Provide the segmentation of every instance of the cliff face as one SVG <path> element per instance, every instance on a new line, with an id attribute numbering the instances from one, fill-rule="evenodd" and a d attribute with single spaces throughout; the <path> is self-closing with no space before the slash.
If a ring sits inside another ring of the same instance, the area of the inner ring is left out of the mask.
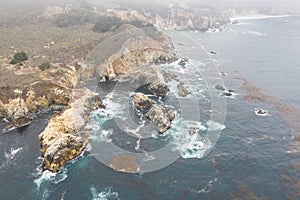
<path id="1" fill-rule="evenodd" d="M 178 7 L 167 7 L 158 11 L 154 10 L 139 10 L 139 11 L 128 9 L 124 10 L 118 9 L 109 9 L 108 13 L 115 15 L 123 20 L 139 20 L 149 22 L 159 29 L 164 29 L 187 30 L 196 30 L 205 31 L 211 28 L 219 28 L 224 25 L 230 22 L 230 18 L 232 15 L 233 10 L 214 11 L 210 9 L 189 9 Z"/>
<path id="2" fill-rule="evenodd" d="M 39 136 L 42 149 L 42 155 L 44 158 L 43 168 L 52 171 L 57 171 L 67 162 L 75 158 L 82 153 L 89 141 L 89 134 L 87 130 L 83 130 L 85 125 L 88 120 L 89 112 L 101 106 L 101 102 L 99 94 L 93 92 L 86 88 L 75 89 L 78 81 L 78 73 L 75 66 L 69 65 L 52 64 L 50 69 L 43 71 L 36 67 L 29 66 L 28 63 L 24 63 L 25 66 L 15 66 L 7 64 L 3 61 L 0 75 L 0 79 L 3 80 L 0 84 L 1 89 L 0 94 L 0 115 L 4 122 L 11 123 L 5 128 L 8 130 L 15 127 L 17 128 L 29 124 L 36 113 L 50 108 L 62 110 L 50 119 L 45 129 Z"/>
<path id="3" fill-rule="evenodd" d="M 77 83 L 77 77 L 75 69 L 70 66 L 65 66 L 63 67 L 58 64 L 52 66 L 51 70 L 45 71 L 40 71 L 40 69 L 32 67 L 22 67 L 18 69 L 14 66 L 1 67 L 0 79 L 5 81 L 0 83 L 1 92 L 0 99 L 0 115 L 5 117 L 4 121 L 12 122 L 7 126 L 7 130 L 13 127 L 19 127 L 30 122 L 34 114 L 42 110 L 47 109 L 52 106 L 67 106 L 71 95 L 71 88 L 74 88 Z"/>
<path id="4" fill-rule="evenodd" d="M 69 104 L 69 108 L 62 111 L 53 116 L 48 123 L 47 127 L 45 129 L 39 136 L 40 141 L 42 149 L 42 156 L 44 157 L 43 168 L 52 171 L 58 171 L 64 164 L 80 155 L 85 148 L 89 141 L 89 134 L 88 130 L 85 130 L 84 127 L 87 122 L 89 118 L 89 112 L 101 106 L 101 102 L 100 98 L 98 94 L 93 92 L 86 88 L 80 89 L 73 89 L 73 99 Z"/>
<path id="5" fill-rule="evenodd" d="M 132 69 L 146 65 L 162 63 L 170 62 L 175 60 L 176 58 L 170 39 L 160 33 L 154 28 L 137 29 L 130 25 L 125 25 L 131 32 L 119 32 L 124 29 L 124 26 L 120 27 L 116 32 L 118 33 L 116 37 L 121 37 L 125 38 L 120 44 L 116 45 L 112 44 L 112 48 L 114 48 L 117 50 L 111 55 L 103 62 L 101 64 L 100 76 L 102 81 L 108 80 L 119 76 L 128 74 Z"/>

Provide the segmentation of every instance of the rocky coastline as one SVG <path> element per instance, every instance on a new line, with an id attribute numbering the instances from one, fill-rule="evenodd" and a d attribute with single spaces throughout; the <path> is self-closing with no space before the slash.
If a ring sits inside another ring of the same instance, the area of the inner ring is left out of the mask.
<path id="1" fill-rule="evenodd" d="M 100 82 L 127 77 L 133 80 L 136 79 L 136 72 L 141 76 L 147 76 L 152 77 L 151 83 L 158 78 L 159 72 L 153 76 L 153 73 L 148 74 L 142 70 L 138 71 L 140 67 L 174 61 L 176 58 L 173 47 L 169 38 L 164 35 L 159 35 L 159 40 L 152 38 L 143 32 L 140 36 L 133 35 L 124 41 L 120 49 L 108 56 L 101 65 L 92 65 L 84 60 L 74 60 L 71 64 L 50 63 L 51 68 L 42 70 L 33 66 L 27 61 L 17 65 L 9 64 L 10 58 L 1 59 L 1 69 L 3 73 L 0 74 L 1 80 L 7 80 L 0 84 L 1 89 L 0 104 L 0 114 L 2 121 L 7 124 L 5 131 L 8 135 L 10 129 L 22 127 L 30 124 L 33 118 L 45 110 L 53 109 L 57 112 L 52 116 L 43 132 L 39 136 L 43 161 L 42 169 L 57 172 L 67 163 L 77 157 L 83 152 L 90 140 L 89 131 L 85 126 L 89 120 L 89 113 L 99 107 L 103 107 L 100 96 L 96 93 L 83 86 L 98 77 Z M 159 114 L 154 104 L 149 112 L 149 119 L 159 127 L 159 132 L 164 132 L 169 128 L 172 119 L 168 121 L 167 126 L 162 125 L 157 118 L 161 113 L 168 114 L 164 116 L 169 118 L 170 112 L 161 107 Z M 165 95 L 167 89 L 154 84 L 151 88 L 161 95 Z M 123 30 L 134 29 L 138 29 L 131 25 L 124 25 L 117 30 L 112 34 L 120 34 Z"/>

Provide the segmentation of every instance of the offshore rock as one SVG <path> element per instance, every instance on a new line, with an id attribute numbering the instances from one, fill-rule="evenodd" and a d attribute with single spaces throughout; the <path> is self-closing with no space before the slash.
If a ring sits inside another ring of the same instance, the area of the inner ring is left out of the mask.
<path id="1" fill-rule="evenodd" d="M 79 156 L 83 151 L 87 145 L 89 141 L 89 133 L 84 128 L 89 118 L 89 112 L 96 109 L 102 105 L 102 103 L 98 94 L 93 92 L 86 88 L 80 89 L 74 89 L 73 100 L 69 104 L 69 108 L 62 111 L 56 114 L 49 120 L 48 124 L 43 132 L 39 136 L 39 138 L 42 150 L 42 157 L 44 157 L 43 168 L 45 170 L 56 172 L 64 165 L 69 161 Z"/>
<path id="2" fill-rule="evenodd" d="M 171 129 L 171 123 L 172 121 L 175 117 L 175 115 L 171 110 L 159 105 L 154 105 L 145 116 L 152 121 L 152 123 L 156 125 L 158 129 L 158 133 L 162 134 L 162 133 L 166 132 L 170 127 Z"/>
<path id="3" fill-rule="evenodd" d="M 222 85 L 221 84 L 217 84 L 215 87 L 215 89 L 223 91 L 225 90 L 225 87 Z"/>
<path id="4" fill-rule="evenodd" d="M 137 93 L 134 97 L 134 104 L 137 109 L 142 110 L 150 109 L 153 105 L 154 101 L 152 100 L 147 96 L 142 93 Z"/>
<path id="5" fill-rule="evenodd" d="M 149 90 L 155 94 L 155 95 L 163 97 L 164 96 L 166 96 L 169 91 L 169 90 L 168 86 L 163 82 L 161 81 L 157 81 L 152 83 L 148 86 L 148 90 Z"/>
<path id="6" fill-rule="evenodd" d="M 178 95 L 181 97 L 185 97 L 189 95 L 190 94 L 192 93 L 185 87 L 183 82 L 181 82 L 177 85 L 178 91 Z"/>

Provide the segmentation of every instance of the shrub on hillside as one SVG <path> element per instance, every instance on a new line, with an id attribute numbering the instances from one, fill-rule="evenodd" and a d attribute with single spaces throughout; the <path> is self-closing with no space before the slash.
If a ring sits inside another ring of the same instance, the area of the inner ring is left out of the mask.
<path id="1" fill-rule="evenodd" d="M 18 52 L 14 54 L 13 58 L 10 63 L 11 64 L 15 64 L 20 63 L 27 60 L 28 58 L 26 53 L 22 51 L 23 52 Z"/>
<path id="2" fill-rule="evenodd" d="M 121 20 L 117 17 L 113 16 L 101 16 L 99 17 L 98 17 L 97 21 L 94 26 L 93 31 L 98 32 L 106 32 L 112 30 L 112 28 L 119 24 Z"/>
<path id="3" fill-rule="evenodd" d="M 82 9 L 78 9 L 76 10 L 71 11 L 73 12 L 59 14 L 55 15 L 53 19 L 53 22 L 56 26 L 61 27 L 65 27 L 72 26 L 80 24 L 91 23 L 95 23 L 97 20 L 97 15 L 91 11 L 90 10 Z"/>
<path id="4" fill-rule="evenodd" d="M 52 65 L 48 62 L 44 62 L 46 63 L 42 63 L 39 67 L 41 71 L 43 71 L 50 68 L 51 66 Z"/>

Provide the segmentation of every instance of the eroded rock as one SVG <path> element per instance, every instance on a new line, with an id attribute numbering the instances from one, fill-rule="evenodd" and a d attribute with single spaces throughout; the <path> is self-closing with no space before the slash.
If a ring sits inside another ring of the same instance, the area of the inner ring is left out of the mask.
<path id="1" fill-rule="evenodd" d="M 173 47 L 170 40 L 167 38 L 161 41 L 156 40 L 150 37 L 143 30 L 134 28 L 129 32 L 123 32 L 120 39 L 115 41 L 111 41 L 110 49 L 107 51 L 113 51 L 111 46 L 114 48 L 114 52 L 105 59 L 101 65 L 101 69 L 100 73 L 101 81 L 110 80 L 129 73 L 133 69 L 137 67 L 141 67 L 147 65 L 155 64 L 159 64 L 169 62 L 176 60 L 176 58 Z"/>
<path id="2" fill-rule="evenodd" d="M 84 130 L 84 128 L 89 118 L 89 112 L 97 108 L 102 105 L 100 98 L 98 94 L 93 92 L 86 88 L 74 90 L 73 101 L 69 104 L 69 108 L 62 111 L 53 116 L 49 121 L 44 131 L 39 135 L 39 139 L 41 144 L 42 150 L 42 156 L 44 157 L 43 168 L 45 170 L 49 170 L 55 172 L 59 170 L 64 164 L 80 155 L 85 148 L 89 141 L 89 136 L 88 132 Z"/>
<path id="3" fill-rule="evenodd" d="M 153 100 L 152 100 L 147 96 L 142 93 L 137 93 L 134 97 L 134 104 L 137 109 L 142 110 L 150 109 L 153 106 L 154 102 Z"/>
<path id="4" fill-rule="evenodd" d="M 192 93 L 185 87 L 185 86 L 183 82 L 181 82 L 177 85 L 178 91 L 178 95 L 181 97 L 185 97 L 189 95 L 190 94 Z"/>
<path id="5" fill-rule="evenodd" d="M 0 114 L 8 119 L 10 123 L 6 128 L 7 130 L 24 126 L 29 124 L 34 114 L 48 108 L 53 105 L 63 106 L 67 106 L 72 96 L 71 92 L 77 83 L 77 74 L 75 70 L 72 66 L 61 66 L 55 63 L 51 69 L 43 71 L 38 70 L 32 67 L 28 67 L 23 69 L 18 70 L 9 66 L 1 68 L 0 79 L 7 80 L 5 84 L 0 83 Z"/>
<path id="6" fill-rule="evenodd" d="M 148 90 L 149 90 L 155 94 L 155 95 L 163 97 L 164 96 L 166 96 L 169 91 L 169 90 L 168 86 L 163 82 L 161 81 L 157 81 L 152 83 L 148 86 Z"/>
<path id="7" fill-rule="evenodd" d="M 156 125 L 158 129 L 158 133 L 162 134 L 163 133 L 167 131 L 171 126 L 171 123 L 174 118 L 175 118 L 175 114 L 169 109 L 162 106 L 156 105 L 154 105 L 145 116 L 152 121 L 152 123 Z"/>
<path id="8" fill-rule="evenodd" d="M 215 89 L 223 91 L 225 90 L 225 87 L 223 85 L 219 84 L 215 86 Z"/>

